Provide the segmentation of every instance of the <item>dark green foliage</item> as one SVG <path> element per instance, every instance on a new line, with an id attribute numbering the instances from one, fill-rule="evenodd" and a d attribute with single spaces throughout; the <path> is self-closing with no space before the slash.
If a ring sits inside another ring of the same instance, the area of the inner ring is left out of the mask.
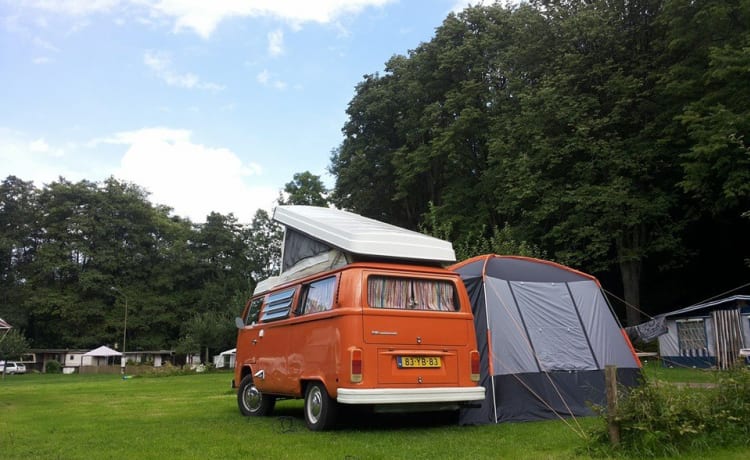
<path id="1" fill-rule="evenodd" d="M 167 349 L 176 345 L 187 322 L 196 315 L 212 315 L 231 325 L 231 318 L 240 312 L 259 276 L 265 276 L 278 265 L 280 232 L 273 231 L 267 214 L 259 212 L 251 225 L 241 225 L 234 216 L 211 213 L 204 224 L 196 224 L 172 215 L 169 208 L 151 205 L 145 191 L 136 185 L 120 182 L 112 178 L 100 183 L 85 181 L 73 183 L 62 178 L 37 190 L 32 184 L 10 176 L 0 186 L 0 317 L 25 330 L 33 348 L 84 348 L 122 342 L 125 307 L 127 302 L 127 351 Z M 198 346 L 229 347 L 236 337 L 233 330 L 223 329 L 223 340 L 201 341 Z"/>
<path id="2" fill-rule="evenodd" d="M 284 191 L 287 196 L 286 200 L 282 195 L 277 202 L 281 205 L 303 205 L 324 207 L 328 205 L 328 199 L 325 197 L 328 191 L 323 184 L 319 176 L 314 175 L 308 171 L 300 173 L 295 173 L 292 181 L 285 184 Z"/>
<path id="3" fill-rule="evenodd" d="M 9 361 L 19 359 L 22 355 L 28 351 L 29 345 L 24 335 L 14 328 L 9 331 L 0 331 L 0 361 Z"/>
<path id="4" fill-rule="evenodd" d="M 605 414 L 599 426 L 590 433 L 590 452 L 604 454 L 619 452 L 639 457 L 673 456 L 692 451 L 706 451 L 718 447 L 750 445 L 750 427 L 747 423 L 750 418 L 750 369 L 739 367 L 733 370 L 717 373 L 713 382 L 686 386 L 654 380 L 647 380 L 640 386 L 620 395 L 617 419 L 620 428 L 621 445 L 613 451 L 609 444 Z"/>
<path id="5" fill-rule="evenodd" d="M 699 251 L 684 244 L 708 215 L 738 216 L 747 209 L 750 196 L 750 153 L 745 137 L 748 131 L 748 92 L 750 0 L 696 2 L 649 0 L 636 2 L 538 1 L 511 7 L 496 4 L 471 7 L 447 17 L 429 42 L 421 44 L 406 56 L 393 56 L 385 65 L 385 73 L 368 75 L 357 87 L 347 112 L 343 143 L 332 155 L 330 171 L 337 177 L 331 201 L 342 207 L 407 228 L 419 228 L 454 242 L 461 257 L 496 249 L 498 235 L 517 244 L 499 248 L 532 252 L 592 273 L 618 273 L 627 305 L 640 305 L 643 274 L 683 266 Z M 628 324 L 641 322 L 638 309 L 626 308 Z"/>
<path id="6" fill-rule="evenodd" d="M 62 372 L 62 366 L 58 361 L 54 360 L 50 360 L 45 363 L 45 367 L 44 372 L 48 374 L 58 374 Z"/>

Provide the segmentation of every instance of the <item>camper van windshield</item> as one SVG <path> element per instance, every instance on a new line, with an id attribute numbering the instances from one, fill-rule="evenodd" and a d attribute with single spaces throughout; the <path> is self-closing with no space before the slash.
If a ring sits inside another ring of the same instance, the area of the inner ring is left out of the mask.
<path id="1" fill-rule="evenodd" d="M 459 310 L 453 283 L 448 281 L 379 276 L 369 276 L 368 281 L 368 303 L 371 308 L 423 310 L 440 311 L 454 311 Z"/>

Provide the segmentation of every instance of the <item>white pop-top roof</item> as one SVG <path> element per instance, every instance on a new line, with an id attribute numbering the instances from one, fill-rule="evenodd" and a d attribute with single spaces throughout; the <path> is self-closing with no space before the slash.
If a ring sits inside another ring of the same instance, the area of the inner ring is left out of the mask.
<path id="1" fill-rule="evenodd" d="M 274 220 L 318 240 L 347 252 L 361 255 L 445 263 L 455 262 L 455 253 L 450 242 L 368 218 L 346 211 L 329 208 L 309 206 L 278 206 L 274 212 Z"/>

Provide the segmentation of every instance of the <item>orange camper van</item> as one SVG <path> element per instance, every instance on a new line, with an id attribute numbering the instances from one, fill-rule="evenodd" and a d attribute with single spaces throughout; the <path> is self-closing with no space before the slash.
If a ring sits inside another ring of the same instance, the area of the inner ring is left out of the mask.
<path id="1" fill-rule="evenodd" d="M 457 410 L 462 406 L 476 404 L 485 398 L 485 389 L 479 385 L 479 357 L 468 295 L 459 275 L 440 267 L 456 258 L 450 243 L 340 210 L 303 206 L 278 206 L 273 219 L 285 225 L 281 275 L 259 283 L 240 317 L 236 319 L 238 330 L 234 386 L 238 387 L 238 406 L 243 415 L 262 416 L 271 414 L 277 399 L 304 398 L 304 418 L 310 430 L 325 430 L 335 425 L 340 405 L 356 406 L 379 411 L 412 411 Z"/>

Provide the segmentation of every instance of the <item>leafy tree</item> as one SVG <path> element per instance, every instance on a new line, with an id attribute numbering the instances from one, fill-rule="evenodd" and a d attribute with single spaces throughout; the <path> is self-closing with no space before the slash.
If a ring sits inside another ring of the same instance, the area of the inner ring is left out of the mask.
<path id="1" fill-rule="evenodd" d="M 328 199 L 326 196 L 328 192 L 321 180 L 319 176 L 313 174 L 308 171 L 300 173 L 295 173 L 292 181 L 285 184 L 284 190 L 286 197 L 285 199 L 283 195 L 279 197 L 278 202 L 281 205 L 303 205 L 324 207 L 328 206 Z"/>
<path id="2" fill-rule="evenodd" d="M 727 210 L 745 210 L 750 196 L 750 146 L 745 136 L 750 130 L 750 89 L 746 83 L 750 61 L 750 0 L 710 0 L 701 2 L 667 2 L 660 24 L 667 31 L 664 59 L 668 66 L 661 77 L 665 96 L 669 99 L 673 109 L 669 113 L 678 124 L 671 126 L 672 142 L 679 146 L 685 178 L 680 184 L 687 193 L 701 203 L 701 207 L 715 214 Z"/>
<path id="3" fill-rule="evenodd" d="M 392 192 L 396 177 L 395 168 L 392 162 L 394 153 L 405 141 L 404 134 L 399 128 L 397 124 L 403 110 L 407 110 L 409 106 L 404 99 L 406 91 L 398 91 L 393 88 L 400 77 L 395 67 L 405 58 L 394 57 L 387 68 L 387 74 L 382 77 L 377 74 L 366 75 L 364 80 L 357 85 L 355 94 L 346 111 L 349 118 L 343 129 L 345 139 L 341 146 L 332 152 L 329 170 L 336 178 L 335 188 L 331 195 L 331 200 L 337 207 L 350 210 L 367 216 L 401 225 L 406 224 L 401 205 L 393 200 Z"/>
<path id="4" fill-rule="evenodd" d="M 184 331 L 181 344 L 186 352 L 190 352 L 189 348 L 197 346 L 201 349 L 205 350 L 204 363 L 210 363 L 209 353 L 211 349 L 216 350 L 222 348 L 227 348 L 232 345 L 236 334 L 234 322 L 230 315 L 218 313 L 213 311 L 202 311 L 204 312 L 194 314 L 191 319 L 184 324 Z"/>
<path id="5" fill-rule="evenodd" d="M 7 361 L 20 358 L 25 353 L 29 350 L 29 346 L 27 341 L 23 334 L 16 329 L 11 329 L 10 331 L 0 337 L 0 361 Z M 5 368 L 3 374 L 3 379 L 5 375 Z"/>
<path id="6" fill-rule="evenodd" d="M 556 55 L 544 69 L 544 77 L 528 93 L 529 113 L 527 124 L 535 127 L 535 143 L 527 150 L 535 167 L 531 177 L 525 177 L 536 189 L 535 204 L 529 203 L 528 233 L 535 234 L 556 260 L 569 264 L 588 267 L 590 271 L 603 271 L 614 265 L 620 269 L 625 299 L 630 306 L 639 306 L 642 264 L 647 257 L 667 252 L 672 256 L 680 249 L 678 235 L 682 224 L 676 205 L 680 200 L 675 186 L 679 179 L 678 166 L 670 150 L 659 146 L 658 105 L 652 103 L 657 97 L 653 63 L 658 61 L 661 50 L 657 45 L 661 32 L 654 19 L 662 7 L 659 1 L 622 4 L 575 1 L 562 4 L 550 2 L 543 13 L 556 25 L 550 44 Z M 640 323 L 639 310 L 627 307 L 627 323 Z"/>
<path id="7" fill-rule="evenodd" d="M 331 172 L 337 176 L 333 202 L 377 218 L 379 213 L 392 223 L 415 228 L 430 220 L 437 223 L 470 252 L 492 246 L 482 243 L 469 250 L 472 241 L 488 242 L 502 234 L 527 243 L 559 261 L 597 272 L 618 268 L 629 304 L 639 306 L 642 264 L 648 257 L 658 263 L 659 256 L 680 257 L 680 233 L 684 225 L 679 189 L 680 167 L 672 149 L 660 142 L 665 124 L 659 82 L 665 33 L 658 23 L 663 1 L 621 3 L 576 1 L 542 1 L 509 9 L 499 5 L 472 7 L 447 17 L 433 39 L 405 56 L 396 56 L 387 62 L 385 76 L 366 75 L 349 107 L 344 141 L 332 159 Z M 628 324 L 640 322 L 637 309 L 628 309 Z M 373 178 L 383 178 L 379 184 L 360 184 Z"/>
<path id="8" fill-rule="evenodd" d="M 281 263 L 281 247 L 283 236 L 283 232 L 282 227 L 274 222 L 265 210 L 259 209 L 254 216 L 251 225 L 244 233 L 244 237 L 247 242 L 247 246 L 248 250 L 247 257 L 249 261 L 252 279 L 256 283 L 271 276 L 279 275 Z"/>
<path id="9" fill-rule="evenodd" d="M 8 176 L 0 185 L 0 306 L 1 316 L 19 327 L 24 328 L 28 325 L 28 314 L 23 308 L 25 299 L 30 293 L 25 282 L 29 268 L 33 261 L 37 247 L 38 233 L 38 220 L 37 191 L 31 182 L 26 182 L 14 176 Z"/>

